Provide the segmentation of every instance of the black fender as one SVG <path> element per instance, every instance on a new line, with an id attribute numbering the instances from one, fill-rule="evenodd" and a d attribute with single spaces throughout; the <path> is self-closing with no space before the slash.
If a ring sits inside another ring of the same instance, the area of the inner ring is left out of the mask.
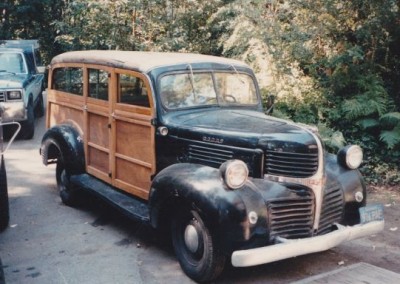
<path id="1" fill-rule="evenodd" d="M 79 127 L 71 123 L 66 122 L 52 127 L 47 130 L 42 139 L 40 151 L 43 164 L 46 165 L 57 162 L 59 155 L 61 155 L 66 167 L 69 169 L 71 174 L 79 174 L 85 172 L 85 162 L 84 147 L 82 133 L 79 128 Z"/>
<path id="2" fill-rule="evenodd" d="M 197 210 L 205 221 L 217 235 L 221 248 L 227 252 L 229 252 L 245 243 L 249 243 L 258 236 L 262 236 L 264 244 L 267 242 L 267 210 L 262 197 L 251 181 L 249 181 L 240 189 L 232 190 L 227 187 L 218 169 L 198 164 L 182 163 L 175 164 L 163 170 L 154 178 L 149 196 L 149 209 L 151 225 L 155 228 L 162 226 L 168 216 L 172 216 L 173 211 L 183 206 L 189 206 Z M 256 224 L 250 224 L 248 217 L 249 211 L 255 211 L 259 217 Z"/>

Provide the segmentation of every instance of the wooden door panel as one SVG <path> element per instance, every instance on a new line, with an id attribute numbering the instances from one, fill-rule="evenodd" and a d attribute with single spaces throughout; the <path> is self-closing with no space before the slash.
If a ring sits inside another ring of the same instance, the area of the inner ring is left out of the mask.
<path id="1" fill-rule="evenodd" d="M 149 167 L 151 167 L 153 149 L 150 147 L 149 143 L 152 137 L 151 128 L 151 124 L 144 122 L 137 122 L 131 121 L 131 122 L 119 120 L 116 123 L 116 130 L 118 134 L 116 141 L 116 155 L 120 155 L 133 158 L 145 163 L 149 164 Z"/>
<path id="2" fill-rule="evenodd" d="M 89 144 L 93 144 L 107 149 L 108 152 L 109 144 L 109 132 L 108 121 L 109 121 L 108 117 L 107 117 L 93 113 L 89 113 L 88 116 L 89 129 L 88 134 L 88 140 Z"/>
<path id="3" fill-rule="evenodd" d="M 88 98 L 87 103 L 87 146 L 86 150 L 87 154 L 86 158 L 87 160 L 87 172 L 107 182 L 111 182 L 110 172 L 111 174 L 110 161 L 110 143 L 109 112 L 109 103 L 106 101 L 97 100 Z"/>
<path id="4" fill-rule="evenodd" d="M 127 157 L 116 157 L 116 166 L 117 170 L 114 182 L 116 187 L 120 188 L 125 191 L 144 199 L 148 199 L 148 195 L 151 182 L 151 176 L 152 172 L 150 167 L 144 166 L 126 158 Z"/>
<path id="5" fill-rule="evenodd" d="M 151 182 L 151 178 L 154 168 L 154 151 L 153 142 L 154 136 L 153 131 L 153 127 L 150 122 L 150 117 L 138 116 L 134 119 L 132 113 L 129 118 L 114 116 L 115 122 L 115 130 L 117 134 L 115 142 L 115 176 L 114 185 L 130 193 L 147 200 Z"/>

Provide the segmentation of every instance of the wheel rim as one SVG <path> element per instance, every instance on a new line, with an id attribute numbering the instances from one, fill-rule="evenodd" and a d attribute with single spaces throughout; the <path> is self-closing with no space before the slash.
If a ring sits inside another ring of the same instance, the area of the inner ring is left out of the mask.
<path id="1" fill-rule="evenodd" d="M 203 258 L 204 254 L 204 238 L 203 233 L 202 226 L 197 218 L 197 213 L 193 212 L 189 212 L 185 217 L 183 217 L 179 223 L 177 231 L 178 237 L 177 235 L 178 242 L 183 249 L 183 253 L 184 257 L 189 264 L 196 265 Z"/>
<path id="2" fill-rule="evenodd" d="M 192 224 L 188 224 L 185 229 L 184 234 L 184 238 L 185 244 L 188 249 L 191 253 L 195 253 L 198 251 L 199 247 L 199 235 L 196 229 Z"/>

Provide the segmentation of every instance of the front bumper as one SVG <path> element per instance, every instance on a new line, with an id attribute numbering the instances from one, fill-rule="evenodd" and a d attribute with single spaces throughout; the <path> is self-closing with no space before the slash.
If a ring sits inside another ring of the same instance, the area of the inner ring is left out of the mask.
<path id="1" fill-rule="evenodd" d="M 5 122 L 19 121 L 23 121 L 27 119 L 25 106 L 23 101 L 19 101 L 21 102 L 4 102 L 0 103 L 0 107 L 3 114 L 2 117 L 2 121 Z"/>
<path id="2" fill-rule="evenodd" d="M 282 238 L 278 238 L 279 243 L 274 245 L 258 248 L 244 250 L 234 251 L 231 258 L 232 265 L 236 267 L 244 267 L 264 264 L 280 260 L 307 254 L 324 251 L 332 248 L 346 241 L 348 241 L 377 233 L 383 230 L 384 226 L 384 220 L 380 221 L 374 221 L 369 223 L 352 226 L 345 226 L 336 224 L 338 230 L 336 230 L 324 235 L 308 238 L 291 240 Z"/>

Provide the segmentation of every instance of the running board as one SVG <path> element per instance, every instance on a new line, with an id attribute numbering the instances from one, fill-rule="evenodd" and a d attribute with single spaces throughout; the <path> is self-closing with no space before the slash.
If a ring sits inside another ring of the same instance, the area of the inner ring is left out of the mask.
<path id="1" fill-rule="evenodd" d="M 134 197 L 119 191 L 115 188 L 104 182 L 94 177 L 87 174 L 80 174 L 71 176 L 70 180 L 72 184 L 81 188 L 99 197 L 120 211 L 128 217 L 146 223 L 150 224 L 149 211 L 146 202 L 139 200 Z"/>

